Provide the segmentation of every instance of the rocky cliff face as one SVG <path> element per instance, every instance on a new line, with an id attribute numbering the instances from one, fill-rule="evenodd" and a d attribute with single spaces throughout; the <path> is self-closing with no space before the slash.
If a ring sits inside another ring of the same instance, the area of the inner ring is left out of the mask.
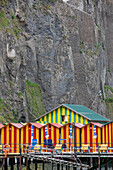
<path id="1" fill-rule="evenodd" d="M 19 121 L 17 120 L 27 121 L 32 120 L 36 117 L 55 107 L 59 104 L 64 103 L 81 104 L 86 106 L 101 114 L 105 115 L 111 118 L 112 116 L 113 90 L 112 92 L 113 82 L 112 78 L 113 76 L 113 48 L 112 50 L 113 42 L 113 18 L 112 14 L 113 8 L 113 2 L 110 0 L 70 0 L 67 4 L 60 0 L 55 1 L 53 0 L 1 0 L 0 3 L 0 99 L 0 122 L 11 121 Z M 99 92 L 101 89 L 101 95 Z"/>

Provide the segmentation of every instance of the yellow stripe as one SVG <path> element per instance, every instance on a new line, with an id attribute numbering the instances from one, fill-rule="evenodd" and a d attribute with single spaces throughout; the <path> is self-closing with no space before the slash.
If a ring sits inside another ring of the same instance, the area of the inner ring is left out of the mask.
<path id="1" fill-rule="evenodd" d="M 45 127 L 42 127 L 41 130 L 41 144 L 42 148 L 44 145 L 43 142 L 44 144 L 43 135 L 43 128 Z"/>
<path id="2" fill-rule="evenodd" d="M 49 113 L 49 123 L 51 123 L 51 113 Z"/>
<path id="3" fill-rule="evenodd" d="M 65 115 L 65 107 L 62 107 L 62 115 Z"/>
<path id="4" fill-rule="evenodd" d="M 18 154 L 19 152 L 19 129 L 16 130 L 17 134 L 17 140 L 16 138 L 17 143 L 16 148 L 17 146 L 16 151 Z"/>
<path id="5" fill-rule="evenodd" d="M 63 130 L 64 128 L 62 126 L 61 131 L 61 138 L 62 140 L 63 138 Z M 62 143 L 64 142 L 61 140 L 61 144 Z"/>
<path id="6" fill-rule="evenodd" d="M 28 137 L 29 127 L 27 123 L 26 128 L 26 142 L 28 145 Z"/>
<path id="7" fill-rule="evenodd" d="M 109 125 L 109 134 L 110 142 L 109 140 L 110 144 L 110 148 L 111 146 L 111 122 Z M 110 151 L 111 153 L 111 150 Z"/>
<path id="8" fill-rule="evenodd" d="M 6 128 L 7 135 L 7 139 L 6 140 L 7 144 L 9 144 L 9 125 L 7 125 Z"/>
<path id="9" fill-rule="evenodd" d="M 83 117 L 81 115 L 81 124 L 83 124 Z"/>
<path id="10" fill-rule="evenodd" d="M 88 124 L 88 121 L 85 117 L 85 124 Z"/>
<path id="11" fill-rule="evenodd" d="M 39 143 L 39 139 L 41 136 L 39 138 L 39 130 L 40 129 L 36 128 L 36 135 L 37 143 Z"/>
<path id="12" fill-rule="evenodd" d="M 84 144 L 84 128 L 82 128 L 82 144 Z"/>
<path id="13" fill-rule="evenodd" d="M 78 123 L 78 114 L 76 112 L 76 123 Z"/>
<path id="14" fill-rule="evenodd" d="M 58 108 L 58 123 L 60 123 L 60 108 Z"/>
<path id="15" fill-rule="evenodd" d="M 56 121 L 55 110 L 53 112 L 53 123 L 58 123 Z"/>
<path id="16" fill-rule="evenodd" d="M 102 141 L 103 145 L 105 142 L 104 129 L 104 127 L 102 127 Z"/>
<path id="17" fill-rule="evenodd" d="M 66 137 L 67 141 L 66 139 L 67 143 L 67 148 L 69 148 L 69 124 L 67 124 L 66 126 L 66 130 L 67 134 L 66 132 Z M 68 150 L 67 149 L 67 151 L 68 151 Z"/>
<path id="18" fill-rule="evenodd" d="M 47 122 L 47 119 L 45 114 L 44 119 L 44 121 Z"/>
<path id="19" fill-rule="evenodd" d="M 12 128 L 11 131 L 11 140 L 12 146 L 11 144 L 13 154 L 14 152 L 14 126 L 10 127 Z"/>
<path id="20" fill-rule="evenodd" d="M 40 121 L 42 121 L 42 118 L 40 118 Z"/>
<path id="21" fill-rule="evenodd" d="M 98 141 L 100 147 L 101 141 L 101 130 L 98 126 Z"/>
<path id="22" fill-rule="evenodd" d="M 71 122 L 74 122 L 74 112 L 72 110 L 71 115 Z"/>
<path id="23" fill-rule="evenodd" d="M 21 145 L 22 143 L 21 147 L 23 153 L 23 128 L 21 128 Z"/>
<path id="24" fill-rule="evenodd" d="M 69 109 L 67 109 L 67 114 L 69 117 Z"/>

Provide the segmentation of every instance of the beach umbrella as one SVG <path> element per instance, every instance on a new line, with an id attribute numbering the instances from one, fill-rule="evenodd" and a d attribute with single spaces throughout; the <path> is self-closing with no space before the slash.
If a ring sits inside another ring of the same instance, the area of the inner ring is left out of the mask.
<path id="1" fill-rule="evenodd" d="M 96 151 L 96 140 L 97 136 L 96 131 L 96 126 L 94 124 L 94 134 L 93 138 L 95 139 L 95 153 Z"/>

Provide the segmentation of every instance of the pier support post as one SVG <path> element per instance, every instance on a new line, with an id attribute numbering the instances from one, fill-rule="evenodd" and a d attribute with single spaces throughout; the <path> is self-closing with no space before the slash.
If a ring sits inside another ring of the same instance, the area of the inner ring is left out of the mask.
<path id="1" fill-rule="evenodd" d="M 73 167 L 73 170 L 77 170 L 77 168 L 75 167 Z"/>
<path id="2" fill-rule="evenodd" d="M 98 166 L 99 170 L 101 170 L 101 162 L 99 161 L 101 161 L 99 156 L 98 159 Z"/>
<path id="3" fill-rule="evenodd" d="M 7 170 L 7 158 L 5 158 L 5 170 Z"/>
<path id="4" fill-rule="evenodd" d="M 19 158 L 17 158 L 17 170 L 19 170 Z"/>
<path id="5" fill-rule="evenodd" d="M 113 168 L 113 157 L 112 159 L 112 170 Z"/>
<path id="6" fill-rule="evenodd" d="M 44 161 L 43 163 L 43 170 L 44 170 Z"/>
<path id="7" fill-rule="evenodd" d="M 37 170 L 37 160 L 35 160 L 35 170 Z"/>
<path id="8" fill-rule="evenodd" d="M 61 170 L 63 170 L 63 164 L 61 164 Z"/>
<path id="9" fill-rule="evenodd" d="M 57 170 L 60 170 L 60 164 L 57 164 Z"/>
<path id="10" fill-rule="evenodd" d="M 14 158 L 11 158 L 11 170 L 14 170 Z"/>
<path id="11" fill-rule="evenodd" d="M 28 170 L 28 158 L 26 158 L 26 170 Z"/>
<path id="12" fill-rule="evenodd" d="M 2 157 L 2 170 L 3 170 L 4 166 L 3 168 L 4 159 Z"/>
<path id="13" fill-rule="evenodd" d="M 20 170 L 21 170 L 21 156 L 20 158 Z"/>
<path id="14" fill-rule="evenodd" d="M 53 162 L 51 162 L 51 170 L 53 170 Z"/>
<path id="15" fill-rule="evenodd" d="M 106 158 L 106 161 L 105 170 L 108 170 L 108 158 Z"/>

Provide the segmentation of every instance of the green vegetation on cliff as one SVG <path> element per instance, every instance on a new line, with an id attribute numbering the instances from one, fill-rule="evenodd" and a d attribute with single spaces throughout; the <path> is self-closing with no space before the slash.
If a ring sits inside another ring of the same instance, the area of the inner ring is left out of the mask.
<path id="1" fill-rule="evenodd" d="M 14 113 L 13 113 L 11 105 L 8 103 L 8 101 L 1 99 L 0 100 L 0 123 L 17 122 L 14 120 L 18 120 L 14 118 Z"/>
<path id="2" fill-rule="evenodd" d="M 108 116 L 109 118 L 113 119 L 113 88 L 108 86 L 104 86 L 105 93 L 106 97 L 105 100 L 107 108 Z"/>
<path id="3" fill-rule="evenodd" d="M 42 94 L 40 86 L 38 84 L 31 82 L 27 80 L 26 83 L 26 96 L 28 105 L 26 106 L 28 107 L 27 111 L 29 114 L 33 114 L 35 118 L 36 117 L 37 117 L 45 113 L 45 109 L 44 108 Z"/>

